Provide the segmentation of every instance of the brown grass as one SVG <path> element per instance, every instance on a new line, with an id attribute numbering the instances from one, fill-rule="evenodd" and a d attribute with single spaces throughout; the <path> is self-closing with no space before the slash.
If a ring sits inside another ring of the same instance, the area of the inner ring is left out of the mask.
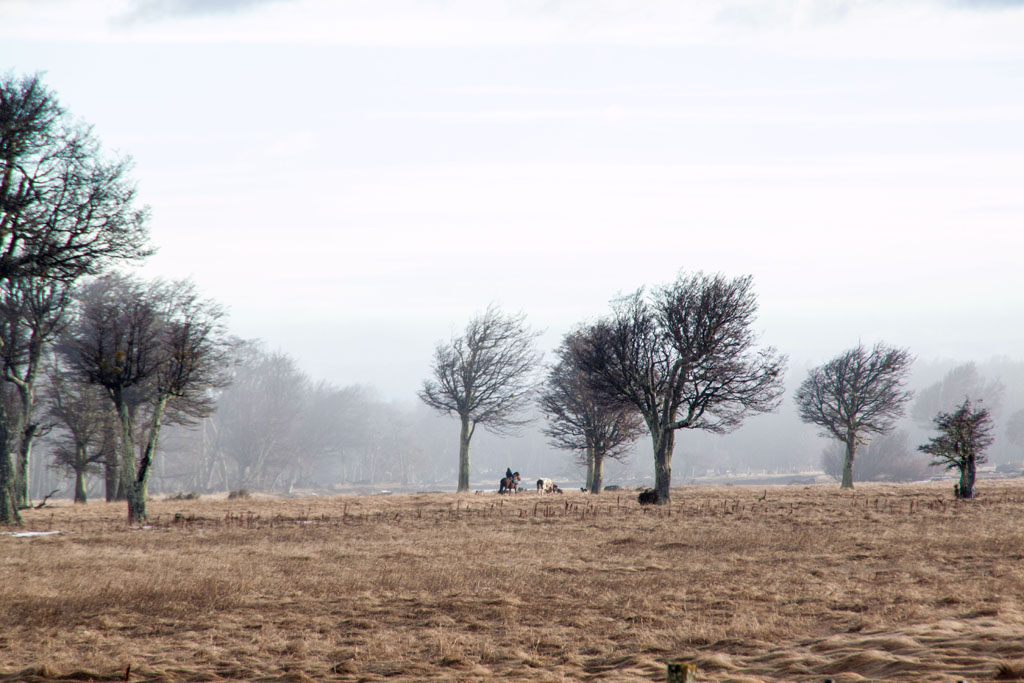
<path id="1" fill-rule="evenodd" d="M 25 513 L 27 530 L 62 530 L 63 534 L 26 538 L 0 537 L 0 681 L 121 680 L 130 664 L 130 680 L 174 681 L 573 680 L 663 680 L 666 661 L 695 661 L 701 681 L 1024 680 L 1024 482 L 982 482 L 980 500 L 955 503 L 947 485 L 863 485 L 852 494 L 829 486 L 768 488 L 729 487 L 676 489 L 671 508 L 639 507 L 634 492 L 520 496 L 430 494 L 295 500 L 172 500 L 151 502 L 152 529 L 128 528 L 123 504 L 49 507 Z"/>

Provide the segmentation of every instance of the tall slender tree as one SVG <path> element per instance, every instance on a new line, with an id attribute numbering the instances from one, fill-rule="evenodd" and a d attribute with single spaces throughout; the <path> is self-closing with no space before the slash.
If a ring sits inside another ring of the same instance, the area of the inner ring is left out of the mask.
<path id="1" fill-rule="evenodd" d="M 904 414 L 907 402 L 913 397 L 913 392 L 905 389 L 913 358 L 908 350 L 878 343 L 869 351 L 861 344 L 843 353 L 821 366 L 812 369 L 798 390 L 795 399 L 801 420 L 821 427 L 823 436 L 836 438 L 846 445 L 841 488 L 854 488 L 853 469 L 857 449 L 872 434 L 882 434 L 890 431 Z"/>
<path id="2" fill-rule="evenodd" d="M 574 362 L 583 370 L 596 394 L 612 405 L 630 406 L 641 414 L 651 435 L 654 457 L 656 499 L 659 504 L 670 503 L 671 461 L 677 429 L 700 429 L 723 434 L 737 427 L 747 415 L 773 411 L 779 404 L 786 358 L 771 347 L 757 349 L 753 326 L 758 306 L 750 275 L 733 279 L 699 272 L 680 275 L 675 282 L 656 290 L 649 298 L 642 289 L 613 303 L 613 315 L 596 323 L 573 350 Z"/>
<path id="3" fill-rule="evenodd" d="M 470 442 L 477 425 L 495 433 L 507 433 L 530 421 L 521 416 L 531 403 L 535 374 L 542 358 L 535 343 L 540 333 L 532 330 L 526 324 L 524 314 L 506 315 L 492 303 L 484 313 L 470 320 L 463 335 L 436 346 L 432 370 L 434 379 L 425 380 L 419 396 L 424 403 L 442 413 L 459 416 L 460 424 L 458 492 L 470 490 Z"/>

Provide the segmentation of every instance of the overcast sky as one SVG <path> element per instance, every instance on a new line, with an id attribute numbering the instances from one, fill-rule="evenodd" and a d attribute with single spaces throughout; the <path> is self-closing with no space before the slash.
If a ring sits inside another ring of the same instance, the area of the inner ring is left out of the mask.
<path id="1" fill-rule="evenodd" d="M 615 294 L 671 281 L 681 269 L 754 275 L 764 341 L 791 355 L 796 373 L 862 341 L 907 345 L 922 359 L 1024 356 L 1024 2 L 1007 0 L 577 1 L 389 0 L 0 0 L 0 71 L 40 73 L 70 111 L 92 125 L 107 149 L 134 156 L 141 198 L 152 207 L 152 235 L 159 252 L 141 271 L 148 276 L 188 277 L 231 310 L 231 331 L 292 354 L 316 379 L 375 385 L 384 397 L 411 398 L 427 373 L 433 347 L 493 301 L 528 315 L 550 349 L 575 322 L 603 315 Z"/>

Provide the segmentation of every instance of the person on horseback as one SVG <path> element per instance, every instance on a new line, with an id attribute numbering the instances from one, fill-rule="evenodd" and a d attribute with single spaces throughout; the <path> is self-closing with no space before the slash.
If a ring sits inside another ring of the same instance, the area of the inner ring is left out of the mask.
<path id="1" fill-rule="evenodd" d="M 506 477 L 502 478 L 499 483 L 499 493 L 514 492 L 517 490 L 518 483 L 520 480 L 520 476 L 518 472 L 511 472 L 510 468 L 507 469 Z"/>

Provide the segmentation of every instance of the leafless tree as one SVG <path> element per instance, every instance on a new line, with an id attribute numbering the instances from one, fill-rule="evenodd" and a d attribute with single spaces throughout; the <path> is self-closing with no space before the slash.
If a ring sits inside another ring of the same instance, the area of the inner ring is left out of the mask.
<path id="1" fill-rule="evenodd" d="M 117 446 L 114 425 L 114 414 L 109 400 L 104 396 L 100 387 L 80 382 L 67 371 L 55 367 L 50 373 L 47 393 L 48 403 L 48 416 L 61 431 L 54 441 L 54 466 L 71 474 L 75 478 L 74 502 L 85 504 L 87 500 L 85 481 L 87 475 L 98 471 L 109 458 L 116 457 Z"/>
<path id="2" fill-rule="evenodd" d="M 470 320 L 463 335 L 436 346 L 432 370 L 434 379 L 427 379 L 418 395 L 424 403 L 442 413 L 459 416 L 461 424 L 460 437 L 458 491 L 464 492 L 470 489 L 470 441 L 478 424 L 495 433 L 507 433 L 528 422 L 520 416 L 530 404 L 535 371 L 542 357 L 534 345 L 539 333 L 526 327 L 524 314 L 506 315 L 493 303 L 484 313 Z"/>
<path id="3" fill-rule="evenodd" d="M 841 488 L 853 488 L 853 467 L 858 446 L 866 442 L 868 435 L 887 433 L 904 414 L 906 405 L 914 393 L 904 389 L 913 359 L 908 350 L 877 343 L 870 352 L 860 344 L 819 367 L 813 368 L 798 390 L 795 398 L 801 420 L 822 427 L 822 436 L 837 438 L 846 445 Z"/>
<path id="4" fill-rule="evenodd" d="M 751 276 L 733 278 L 699 273 L 681 274 L 676 281 L 655 291 L 649 298 L 642 289 L 613 303 L 613 315 L 596 323 L 573 349 L 575 364 L 583 370 L 596 394 L 609 404 L 633 407 L 643 418 L 652 437 L 657 503 L 666 504 L 670 501 L 671 463 L 676 429 L 700 429 L 723 434 L 737 427 L 747 415 L 773 411 L 779 404 L 786 358 L 771 347 L 755 349 L 756 336 L 752 329 L 758 307 Z"/>
<path id="5" fill-rule="evenodd" d="M 955 410 L 949 413 L 941 412 L 934 419 L 935 428 L 939 431 L 939 436 L 931 438 L 929 443 L 918 447 L 920 451 L 930 454 L 934 457 L 933 465 L 945 465 L 947 469 L 957 469 L 960 473 L 960 482 L 955 488 L 956 498 L 968 499 L 973 498 L 977 466 L 987 461 L 983 451 L 994 441 L 991 433 L 993 425 L 989 411 L 986 407 L 974 408 L 968 398 Z"/>
<path id="6" fill-rule="evenodd" d="M 229 476 L 235 489 L 269 489 L 273 480 L 296 456 L 297 439 L 301 431 L 299 421 L 306 408 L 311 382 L 292 357 L 283 352 L 268 352 L 257 341 L 249 341 L 236 350 L 232 384 L 219 396 L 216 412 L 210 419 L 216 426 L 220 445 L 230 464 Z"/>
<path id="7" fill-rule="evenodd" d="M 67 362 L 83 379 L 103 387 L 113 404 L 120 428 L 119 440 L 120 474 L 127 498 L 129 521 L 138 522 L 146 520 L 147 483 L 156 453 L 161 426 L 170 409 L 181 420 L 198 419 L 214 409 L 209 389 L 228 383 L 227 343 L 222 324 L 223 311 L 217 304 L 201 298 L 190 282 L 146 283 L 120 276 L 106 276 L 93 283 L 85 296 L 81 313 L 61 350 Z"/>
<path id="8" fill-rule="evenodd" d="M 598 493 L 602 490 L 605 459 L 619 459 L 627 453 L 630 447 L 643 433 L 644 422 L 633 406 L 609 404 L 596 396 L 581 368 L 577 365 L 573 347 L 581 343 L 584 331 L 566 336 L 558 350 L 558 360 L 549 370 L 540 394 L 539 403 L 548 420 L 543 432 L 555 447 L 573 451 L 580 455 L 587 468 L 586 486 L 591 493 Z"/>
<path id="9" fill-rule="evenodd" d="M 147 210 L 136 206 L 136 190 L 129 177 L 130 159 L 106 159 L 90 129 L 73 121 L 37 75 L 20 78 L 0 73 L 0 284 L 27 278 L 72 281 L 83 275 L 99 272 L 112 261 L 141 258 L 151 252 L 147 245 Z M 24 434 L 10 428 L 11 422 L 7 414 L 0 416 L 0 524 L 19 524 L 16 489 L 17 467 L 11 457 L 18 444 L 25 444 Z"/>

